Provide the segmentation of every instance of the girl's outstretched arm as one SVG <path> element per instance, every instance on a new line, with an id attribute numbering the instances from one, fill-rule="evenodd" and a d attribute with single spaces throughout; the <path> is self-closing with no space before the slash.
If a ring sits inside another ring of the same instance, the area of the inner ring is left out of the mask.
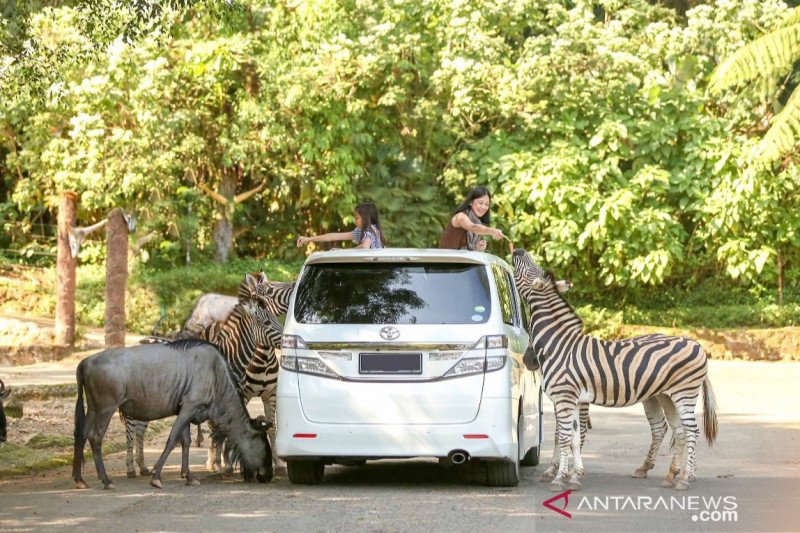
<path id="1" fill-rule="evenodd" d="M 302 246 L 310 242 L 323 242 L 344 241 L 353 239 L 353 231 L 347 232 L 334 232 L 310 237 L 304 236 L 298 236 L 296 243 L 298 247 Z"/>

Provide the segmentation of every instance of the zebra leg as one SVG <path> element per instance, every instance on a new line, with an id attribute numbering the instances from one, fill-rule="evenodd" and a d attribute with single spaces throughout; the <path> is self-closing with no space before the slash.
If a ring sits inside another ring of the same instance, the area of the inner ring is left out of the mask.
<path id="1" fill-rule="evenodd" d="M 143 450 L 144 435 L 148 427 L 148 422 L 144 421 L 139 421 L 137 424 L 135 434 L 136 462 L 139 468 L 139 472 L 141 476 L 147 476 L 151 475 L 151 471 L 146 467 Z M 129 476 L 133 467 L 129 467 L 128 477 L 135 477 L 135 471 L 133 476 Z"/>
<path id="2" fill-rule="evenodd" d="M 126 436 L 126 462 L 127 478 L 135 478 L 136 474 L 133 455 L 134 455 L 134 446 L 135 432 L 137 428 L 138 422 L 127 418 L 120 412 L 120 416 L 121 420 L 125 426 Z"/>
<path id="3" fill-rule="evenodd" d="M 579 412 L 580 420 L 580 447 L 582 451 L 584 445 L 587 434 L 587 430 L 591 427 L 589 416 L 589 403 L 579 403 L 580 414 Z"/>
<path id="4" fill-rule="evenodd" d="M 204 441 L 204 437 L 203 433 L 202 424 L 197 424 L 197 433 L 196 442 L 195 440 L 196 447 L 201 447 Z"/>
<path id="5" fill-rule="evenodd" d="M 275 474 L 282 475 L 286 473 L 286 465 L 277 455 L 275 444 L 276 432 L 276 387 L 271 387 L 271 391 L 261 397 L 263 404 L 265 416 L 270 423 L 270 426 L 267 432 L 272 450 L 273 470 Z"/>
<path id="6" fill-rule="evenodd" d="M 569 452 L 572 445 L 573 427 L 575 412 L 577 407 L 577 403 L 576 399 L 568 399 L 555 402 L 556 410 L 556 423 L 559 430 L 558 439 L 559 449 L 560 455 L 558 472 L 555 478 L 550 482 L 550 490 L 554 492 L 561 492 L 564 488 L 564 481 L 568 474 L 568 462 Z M 580 466 L 582 473 L 582 464 L 575 466 Z"/>
<path id="7" fill-rule="evenodd" d="M 653 469 L 656 454 L 664 438 L 667 429 L 667 425 L 664 413 L 657 397 L 651 397 L 642 402 L 651 430 L 651 444 L 643 464 L 632 475 L 633 478 L 646 478 L 649 470 Z"/>
<path id="8" fill-rule="evenodd" d="M 212 434 L 210 439 L 207 457 L 206 467 L 214 473 L 222 473 L 221 456 L 221 449 L 213 435 L 214 431 L 214 428 L 209 421 L 208 424 Z"/>
<path id="9" fill-rule="evenodd" d="M 557 411 L 555 411 L 554 422 L 554 442 L 553 455 L 550 466 L 542 473 L 539 479 L 540 482 L 551 482 L 555 477 L 559 469 L 560 461 L 559 438 L 559 430 L 557 420 Z"/>
<path id="10" fill-rule="evenodd" d="M 580 431 L 581 425 L 580 426 L 581 409 L 574 409 L 573 414 L 571 442 L 571 447 L 573 458 L 574 467 L 572 475 L 568 484 L 569 488 L 578 492 L 581 488 L 580 477 L 584 474 L 584 470 L 581 453 L 582 445 L 585 434 Z M 588 415 L 588 404 L 586 410 Z"/>
<path id="11" fill-rule="evenodd" d="M 661 486 L 667 488 L 671 488 L 675 486 L 675 478 L 680 472 L 681 461 L 686 443 L 686 438 L 680 418 L 672 400 L 668 397 L 664 395 L 659 395 L 658 400 L 666 416 L 667 421 L 673 432 L 674 445 L 672 450 L 673 452 L 673 458 L 666 478 L 662 481 Z"/>
<path id="12" fill-rule="evenodd" d="M 196 486 L 200 485 L 200 481 L 191 474 L 189 467 L 189 453 L 192 441 L 191 434 L 191 424 L 187 424 L 181 438 L 182 454 L 182 466 L 181 471 L 182 477 L 185 477 L 187 486 Z"/>
<path id="13" fill-rule="evenodd" d="M 675 408 L 680 416 L 680 420 L 686 434 L 686 449 L 685 460 L 680 478 L 676 480 L 674 486 L 676 490 L 685 490 L 689 488 L 689 482 L 695 481 L 696 453 L 696 447 L 699 434 L 699 430 L 695 414 L 695 409 L 697 398 L 697 393 L 693 396 L 674 400 Z"/>

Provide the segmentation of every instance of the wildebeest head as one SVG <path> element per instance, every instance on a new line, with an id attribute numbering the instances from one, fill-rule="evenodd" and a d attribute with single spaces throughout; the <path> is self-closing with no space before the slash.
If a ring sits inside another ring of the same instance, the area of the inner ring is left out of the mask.
<path id="1" fill-rule="evenodd" d="M 264 415 L 250 420 L 249 429 L 249 438 L 241 440 L 238 445 L 229 440 L 226 441 L 225 450 L 226 461 L 230 464 L 240 463 L 243 478 L 247 483 L 256 480 L 261 483 L 269 482 L 273 478 L 272 449 L 266 432 L 271 425 Z"/>

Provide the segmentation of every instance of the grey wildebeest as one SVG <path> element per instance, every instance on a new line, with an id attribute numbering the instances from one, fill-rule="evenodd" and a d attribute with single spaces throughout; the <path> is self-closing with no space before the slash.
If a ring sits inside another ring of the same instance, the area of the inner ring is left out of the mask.
<path id="1" fill-rule="evenodd" d="M 6 442 L 7 438 L 7 424 L 5 412 L 3 404 L 3 400 L 7 398 L 10 394 L 10 390 L 6 391 L 4 383 L 0 379 L 0 443 Z"/>
<path id="2" fill-rule="evenodd" d="M 113 489 L 114 485 L 107 475 L 102 455 L 102 441 L 110 420 L 118 409 L 125 415 L 136 420 L 150 421 L 176 415 L 176 420 L 171 430 L 164 450 L 154 466 L 150 485 L 161 489 L 161 470 L 169 454 L 180 440 L 182 447 L 182 472 L 188 485 L 200 484 L 189 470 L 190 423 L 212 422 L 217 432 L 225 437 L 226 446 L 240 463 L 245 480 L 250 481 L 255 477 L 259 482 L 268 482 L 273 476 L 270 445 L 265 433 L 253 427 L 223 357 L 213 345 L 201 340 L 189 339 L 163 344 L 144 344 L 131 347 L 110 349 L 81 360 L 76 372 L 78 391 L 75 414 L 73 476 L 77 488 L 87 488 L 81 473 L 84 457 L 84 444 L 89 439 L 98 475 L 106 489 Z M 84 392 L 87 406 L 84 412 Z"/>
<path id="3" fill-rule="evenodd" d="M 274 350 L 280 341 L 282 327 L 275 317 L 286 313 L 294 286 L 293 282 L 270 282 L 263 272 L 247 273 L 238 289 L 238 297 L 231 297 L 210 293 L 200 297 L 178 338 L 202 338 L 215 344 L 226 358 L 231 368 L 237 375 L 236 383 L 245 402 L 254 396 L 262 396 L 267 421 L 270 426 L 270 435 L 274 440 L 275 389 L 278 365 Z M 136 461 L 139 466 L 141 475 L 149 475 L 143 456 L 143 439 L 148 423 L 123 416 L 127 438 L 127 462 L 128 477 L 136 477 L 134 465 L 134 443 Z M 208 466 L 216 471 L 222 470 L 220 450 L 213 441 L 209 449 Z M 163 337 L 151 337 L 152 342 L 167 342 Z M 208 323 L 209 318 L 223 316 L 222 320 Z M 283 466 L 277 457 L 272 457 L 279 468 Z M 198 446 L 202 434 L 198 425 Z M 206 329 L 195 330 L 201 326 Z"/>

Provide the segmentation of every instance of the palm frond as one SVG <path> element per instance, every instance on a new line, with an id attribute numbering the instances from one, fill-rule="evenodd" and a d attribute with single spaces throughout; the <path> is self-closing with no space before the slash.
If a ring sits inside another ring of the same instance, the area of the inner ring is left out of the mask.
<path id="1" fill-rule="evenodd" d="M 787 27 L 796 24 L 800 24 L 800 7 L 796 7 L 789 10 L 787 14 L 781 21 L 778 25 L 778 27 Z"/>
<path id="2" fill-rule="evenodd" d="M 789 26 L 779 28 L 765 35 L 741 48 L 715 68 L 711 76 L 708 88 L 711 94 L 716 94 L 729 87 L 743 84 L 758 77 L 772 77 L 788 73 L 794 63 L 800 56 L 800 13 L 797 13 L 799 21 Z"/>
<path id="3" fill-rule="evenodd" d="M 760 143 L 758 148 L 760 157 L 767 161 L 774 161 L 793 150 L 800 139 L 800 90 L 795 89 L 783 109 L 776 115 L 770 128 Z"/>

